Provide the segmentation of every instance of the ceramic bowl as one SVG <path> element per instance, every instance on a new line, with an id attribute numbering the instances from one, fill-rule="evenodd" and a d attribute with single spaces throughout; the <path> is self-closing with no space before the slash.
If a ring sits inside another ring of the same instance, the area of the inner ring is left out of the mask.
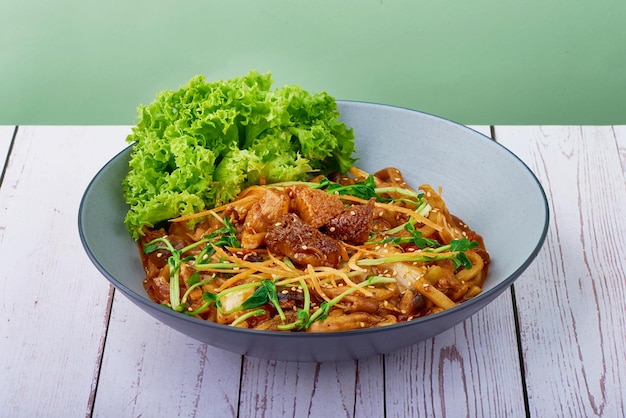
<path id="1" fill-rule="evenodd" d="M 180 314 L 152 302 L 142 287 L 144 275 L 136 244 L 122 223 L 128 208 L 123 199 L 121 183 L 127 172 L 131 145 L 116 156 L 99 171 L 84 193 L 79 210 L 79 232 L 85 250 L 99 271 L 123 294 L 148 314 L 181 333 L 224 350 L 251 356 L 283 361 L 337 361 L 361 358 L 394 351 L 414 344 L 455 326 L 483 308 L 509 287 L 533 261 L 545 240 L 549 219 L 548 205 L 545 194 L 538 180 L 523 162 L 507 149 L 493 140 L 467 127 L 426 113 L 385 105 L 359 102 L 339 101 L 340 118 L 355 130 L 358 167 L 371 172 L 390 165 L 400 169 L 409 183 L 415 187 L 425 183 L 442 188 L 444 198 L 451 212 L 463 220 L 483 237 L 492 261 L 483 292 L 475 298 L 443 312 L 403 323 L 378 328 L 330 333 L 285 333 L 242 329 L 213 323 Z"/>

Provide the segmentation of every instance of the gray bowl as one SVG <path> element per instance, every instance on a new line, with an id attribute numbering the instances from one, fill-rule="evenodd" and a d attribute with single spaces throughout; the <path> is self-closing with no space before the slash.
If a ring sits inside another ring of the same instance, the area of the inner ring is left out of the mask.
<path id="1" fill-rule="evenodd" d="M 535 258 L 545 240 L 549 219 L 547 200 L 541 185 L 527 166 L 508 150 L 494 141 L 466 127 L 428 114 L 396 107 L 368 103 L 339 101 L 340 118 L 355 130 L 358 167 L 371 172 L 389 166 L 400 168 L 409 183 L 415 187 L 425 182 L 443 189 L 443 195 L 451 212 L 462 219 L 483 236 L 492 261 L 483 293 L 469 301 L 443 312 L 404 323 L 379 328 L 330 333 L 284 333 L 241 329 L 213 323 L 180 314 L 152 302 L 147 296 L 142 286 L 144 275 L 136 244 L 131 238 L 123 222 L 127 209 L 122 195 L 121 182 L 127 172 L 131 146 L 120 153 L 102 168 L 89 185 L 81 201 L 78 221 L 81 240 L 88 255 L 98 269 L 117 289 L 147 313 L 176 330 L 193 338 L 228 351 L 263 358 L 288 361 L 337 361 L 360 358 L 391 352 L 429 338 L 462 322 L 492 301 L 513 283 Z"/>

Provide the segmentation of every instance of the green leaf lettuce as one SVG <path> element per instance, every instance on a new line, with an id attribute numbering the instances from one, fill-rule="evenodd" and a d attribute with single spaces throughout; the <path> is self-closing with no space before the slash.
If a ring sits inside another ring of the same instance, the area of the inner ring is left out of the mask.
<path id="1" fill-rule="evenodd" d="M 203 76 L 195 76 L 177 91 L 168 90 L 158 93 L 153 102 L 138 107 L 138 121 L 126 141 L 135 144 L 132 149 L 128 173 L 123 182 L 124 197 L 130 208 L 124 221 L 134 239 L 138 239 L 145 226 L 152 226 L 167 219 L 195 212 L 231 201 L 244 188 L 263 180 L 269 183 L 285 181 L 304 180 L 314 171 L 328 172 L 337 171 L 344 173 L 354 164 L 354 132 L 338 120 L 339 115 L 335 100 L 325 92 L 312 94 L 295 85 L 272 89 L 272 75 L 252 71 L 245 76 L 226 80 L 207 82 Z"/>

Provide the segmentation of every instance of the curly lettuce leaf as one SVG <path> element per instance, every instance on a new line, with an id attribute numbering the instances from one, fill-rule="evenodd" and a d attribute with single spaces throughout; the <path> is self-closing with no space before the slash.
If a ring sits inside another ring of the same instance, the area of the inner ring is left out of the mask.
<path id="1" fill-rule="evenodd" d="M 145 226 L 152 226 L 167 219 L 225 203 L 235 198 L 243 188 L 261 181 L 274 182 L 306 179 L 312 171 L 330 172 L 337 171 L 344 173 L 354 164 L 354 132 L 340 122 L 335 100 L 325 92 L 312 94 L 295 85 L 272 89 L 272 75 L 252 71 L 245 76 L 224 80 L 208 82 L 201 76 L 194 77 L 176 91 L 168 90 L 158 93 L 151 104 L 138 106 L 138 121 L 126 141 L 135 144 L 132 150 L 128 173 L 123 182 L 124 195 L 129 207 L 125 222 L 134 239 L 138 239 Z"/>

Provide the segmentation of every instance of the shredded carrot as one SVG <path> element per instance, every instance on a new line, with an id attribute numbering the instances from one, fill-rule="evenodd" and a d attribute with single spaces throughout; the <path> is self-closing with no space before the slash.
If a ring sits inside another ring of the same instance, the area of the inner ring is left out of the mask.
<path id="1" fill-rule="evenodd" d="M 331 278 L 335 287 L 337 287 L 335 280 L 336 277 L 340 277 L 344 282 L 348 286 L 356 288 L 360 292 L 367 296 L 371 296 L 371 292 L 370 292 L 365 289 L 361 287 L 357 286 L 357 284 L 350 279 L 346 272 L 346 269 L 335 269 L 327 267 L 318 267 L 316 271 L 322 271 L 327 272 L 331 274 Z"/>
<path id="2" fill-rule="evenodd" d="M 379 202 L 375 202 L 375 206 L 386 209 L 392 211 L 404 213 L 414 218 L 421 223 L 430 227 L 438 231 L 442 231 L 443 227 L 433 222 L 429 219 L 418 213 L 413 210 L 400 206 L 383 203 Z M 339 197 L 343 200 L 353 201 L 359 203 L 366 204 L 368 201 L 354 196 L 346 195 L 342 195 Z"/>
<path id="3" fill-rule="evenodd" d="M 242 267 L 250 268 L 260 272 L 269 274 L 271 276 L 287 276 L 289 277 L 298 274 L 291 271 L 287 271 L 283 269 L 275 267 L 267 266 L 263 263 L 250 262 L 243 260 L 236 256 L 227 253 L 219 247 L 215 247 L 216 255 L 219 254 L 217 258 L 223 258 Z"/>
<path id="4" fill-rule="evenodd" d="M 268 252 L 267 254 L 272 261 L 277 265 L 281 267 L 286 271 L 292 271 L 296 273 L 300 273 L 302 272 L 297 269 L 295 269 L 289 266 L 285 263 L 274 256 L 272 253 Z"/>
<path id="5" fill-rule="evenodd" d="M 319 296 L 328 301 L 331 299 L 325 294 L 323 290 L 319 279 L 323 277 L 329 277 L 333 278 L 335 271 L 315 271 L 312 266 L 309 265 L 307 269 L 307 273 L 298 276 L 286 278 L 275 283 L 278 286 L 285 286 L 291 284 L 296 283 L 301 280 L 304 280 L 310 283 L 312 287 L 319 295 Z"/>
<path id="6" fill-rule="evenodd" d="M 360 249 L 358 251 L 354 253 L 352 257 L 351 256 L 348 262 L 348 266 L 354 271 L 366 272 L 367 270 L 357 265 L 357 261 L 363 256 L 364 252 Z"/>
<path id="7" fill-rule="evenodd" d="M 250 195 L 229 203 L 210 209 L 199 212 L 192 214 L 182 216 L 175 218 L 169 220 L 169 222 L 182 222 L 208 216 L 213 212 L 217 213 L 221 212 L 230 207 L 234 206 L 235 201 L 238 206 L 244 206 L 247 204 L 257 200 L 258 196 Z"/>
<path id="8" fill-rule="evenodd" d="M 249 269 L 235 275 L 227 279 L 217 290 L 219 292 L 229 287 L 237 282 L 250 276 L 259 271 L 255 269 L 249 268 Z M 269 260 L 261 264 L 265 265 L 269 264 L 273 261 Z"/>
<path id="9" fill-rule="evenodd" d="M 319 281 L 319 279 L 313 270 L 312 266 L 309 265 L 307 270 L 310 272 L 309 277 L 305 278 L 305 280 L 308 278 L 316 291 L 320 297 L 327 301 L 331 301 L 331 298 L 327 296 L 323 290 Z"/>
<path id="10" fill-rule="evenodd" d="M 221 210 L 224 210 L 222 209 L 228 205 L 224 205 L 224 207 L 220 207 L 203 211 L 188 215 L 182 216 L 168 220 L 172 223 L 189 221 L 195 219 L 208 216 L 213 212 L 217 212 Z"/>

